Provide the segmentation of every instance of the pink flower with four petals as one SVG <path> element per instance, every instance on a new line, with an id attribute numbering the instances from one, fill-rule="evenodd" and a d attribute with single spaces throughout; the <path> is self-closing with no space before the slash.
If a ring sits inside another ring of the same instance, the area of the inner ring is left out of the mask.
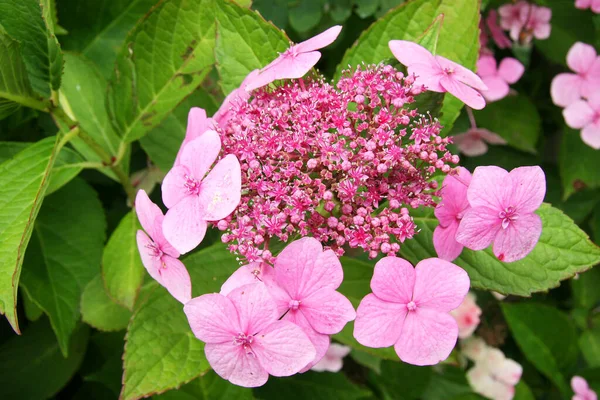
<path id="1" fill-rule="evenodd" d="M 581 138 L 586 144 L 595 149 L 600 149 L 600 92 L 592 94 L 588 100 L 579 100 L 573 103 L 563 110 L 563 115 L 568 126 L 575 129 L 581 129 Z"/>
<path id="2" fill-rule="evenodd" d="M 552 80 L 551 87 L 551 96 L 554 103 L 559 106 L 566 107 L 582 98 L 587 98 L 600 89 L 600 59 L 597 55 L 593 46 L 580 42 L 576 42 L 570 49 L 567 54 L 567 65 L 576 73 L 563 73 L 559 74 Z"/>
<path id="3" fill-rule="evenodd" d="M 523 74 L 525 69 L 523 65 L 516 59 L 509 57 L 503 58 L 498 67 L 494 56 L 485 55 L 480 57 L 477 63 L 477 73 L 488 88 L 489 89 L 481 93 L 488 102 L 498 101 L 508 95 L 510 89 L 509 85 L 517 82 Z"/>

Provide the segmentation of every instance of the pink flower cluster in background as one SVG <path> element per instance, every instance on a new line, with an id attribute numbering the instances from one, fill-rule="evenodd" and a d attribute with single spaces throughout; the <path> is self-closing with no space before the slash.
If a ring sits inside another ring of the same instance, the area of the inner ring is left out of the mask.
<path id="1" fill-rule="evenodd" d="M 552 12 L 550 8 L 536 5 L 522 0 L 512 4 L 506 4 L 498 8 L 498 12 L 500 16 L 500 27 L 508 32 L 512 40 L 527 44 L 531 42 L 534 37 L 539 40 L 547 39 L 550 35 L 551 31 L 550 21 L 552 16 Z"/>

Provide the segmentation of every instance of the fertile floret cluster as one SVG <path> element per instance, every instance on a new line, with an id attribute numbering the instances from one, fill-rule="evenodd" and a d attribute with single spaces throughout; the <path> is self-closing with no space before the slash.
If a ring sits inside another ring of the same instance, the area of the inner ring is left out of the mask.
<path id="1" fill-rule="evenodd" d="M 285 242 L 296 237 L 312 236 L 341 255 L 343 246 L 365 249 L 372 258 L 381 253 L 392 255 L 397 253 L 401 242 L 415 234 L 415 225 L 409 213 L 409 207 L 434 207 L 437 182 L 430 178 L 437 171 L 447 174 L 459 159 L 445 149 L 450 139 L 439 137 L 441 125 L 432 116 L 419 114 L 413 103 L 424 87 L 415 85 L 412 76 L 406 77 L 390 65 L 373 65 L 346 71 L 335 87 L 319 79 L 310 78 L 290 81 L 276 88 L 262 88 L 253 92 L 251 100 L 233 104 L 227 128 L 220 130 L 224 154 L 234 154 L 240 160 L 242 171 L 242 199 L 234 213 L 216 224 L 224 233 L 221 239 L 250 262 L 262 259 L 273 261 L 268 247 L 271 237 Z"/>

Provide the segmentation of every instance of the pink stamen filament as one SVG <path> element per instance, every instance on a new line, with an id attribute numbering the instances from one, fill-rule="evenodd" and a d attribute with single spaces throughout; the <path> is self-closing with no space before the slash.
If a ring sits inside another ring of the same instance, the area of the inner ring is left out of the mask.
<path id="1" fill-rule="evenodd" d="M 238 333 L 238 335 L 234 336 L 233 340 L 233 344 L 237 346 L 243 346 L 245 352 L 249 355 L 254 355 L 253 351 L 252 350 L 251 345 L 253 341 L 253 335 L 247 335 L 243 333 Z"/>
<path id="2" fill-rule="evenodd" d="M 200 191 L 201 183 L 201 182 L 197 180 L 193 177 L 187 174 L 183 177 L 187 180 L 184 184 L 184 186 L 189 194 L 198 195 Z"/>
<path id="3" fill-rule="evenodd" d="M 509 206 L 499 213 L 498 217 L 502 220 L 502 227 L 503 229 L 507 229 L 512 221 L 514 221 L 518 219 L 518 215 L 515 208 L 511 206 Z"/>

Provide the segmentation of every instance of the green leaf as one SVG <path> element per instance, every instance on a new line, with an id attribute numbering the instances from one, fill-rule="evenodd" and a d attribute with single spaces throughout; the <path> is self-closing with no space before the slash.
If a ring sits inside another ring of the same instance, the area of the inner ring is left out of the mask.
<path id="1" fill-rule="evenodd" d="M 255 389 L 255 394 L 258 399 L 265 400 L 285 399 L 288 400 L 303 399 L 320 400 L 347 400 L 360 399 L 369 396 L 370 391 L 353 383 L 342 374 L 338 373 L 320 372 L 313 372 L 311 371 L 303 374 L 298 374 L 291 377 L 269 379 L 269 381 L 263 386 Z"/>
<path id="2" fill-rule="evenodd" d="M 563 133 L 562 140 L 559 152 L 559 170 L 563 186 L 563 195 L 565 200 L 575 192 L 585 187 L 594 188 L 600 187 L 600 158 L 597 151 L 585 144 L 581 139 L 580 132 L 569 128 L 565 127 Z"/>
<path id="3" fill-rule="evenodd" d="M 81 296 L 86 285 L 99 273 L 106 226 L 104 211 L 95 190 L 78 178 L 47 198 L 35 223 L 35 239 L 31 243 L 26 254 L 22 276 L 21 285 L 34 302 L 49 316 L 63 354 L 67 355 L 70 337 L 80 316 L 80 306 Z"/>
<path id="4" fill-rule="evenodd" d="M 579 339 L 579 345 L 581 352 L 589 367 L 600 367 L 600 329 L 596 328 L 595 329 L 587 330 L 582 333 Z"/>
<path id="5" fill-rule="evenodd" d="M 132 313 L 124 307 L 114 302 L 107 294 L 104 287 L 101 274 L 99 274 L 85 286 L 81 298 L 81 308 L 82 320 L 97 329 L 103 331 L 118 331 L 126 328 Z"/>
<path id="6" fill-rule="evenodd" d="M 294 3 L 297 5 L 289 8 L 289 18 L 290 26 L 296 31 L 302 33 L 307 32 L 316 27 L 319 23 L 323 14 L 323 0 L 300 0 Z"/>
<path id="7" fill-rule="evenodd" d="M 289 5 L 288 0 L 254 0 L 252 8 L 257 11 L 268 21 L 270 21 L 278 27 L 282 29 L 285 29 L 288 23 Z"/>
<path id="8" fill-rule="evenodd" d="M 128 36 L 117 58 L 115 67 L 109 86 L 108 101 L 110 114 L 124 140 L 129 143 L 140 138 L 157 125 L 184 99 L 200 85 L 214 61 L 215 31 L 214 8 L 214 0 L 168 0 L 159 3 L 135 28 Z"/>
<path id="9" fill-rule="evenodd" d="M 341 75 L 341 71 L 350 65 L 354 67 L 362 63 L 378 63 L 393 56 L 388 46 L 389 40 L 404 40 L 417 41 L 440 14 L 444 14 L 444 20 L 440 32 L 436 53 L 471 69 L 475 67 L 479 51 L 479 0 L 414 0 L 406 3 L 390 12 L 370 26 L 368 30 L 364 31 L 354 46 L 347 51 L 337 70 L 336 79 Z M 450 131 L 453 122 L 458 116 L 463 105 L 461 101 L 450 95 L 446 95 L 440 120 L 446 131 Z"/>
<path id="10" fill-rule="evenodd" d="M 379 6 L 379 0 L 353 0 L 357 6 L 356 10 L 356 14 L 361 18 L 366 18 L 374 14 L 377 10 Z"/>
<path id="11" fill-rule="evenodd" d="M 520 94 L 516 96 L 508 96 L 499 101 L 487 104 L 483 110 L 473 112 L 477 123 L 478 127 L 485 128 L 501 136 L 512 146 L 520 150 L 535 153 L 536 151 L 536 146 L 541 129 L 541 118 L 535 105 L 525 94 Z"/>
<path id="12" fill-rule="evenodd" d="M 485 399 L 482 397 L 474 394 L 466 378 L 465 370 L 455 366 L 443 364 L 437 366 L 429 384 L 422 398 L 430 400 L 444 400 L 448 399 L 459 400 L 472 400 Z"/>
<path id="13" fill-rule="evenodd" d="M 32 86 L 35 92 L 48 99 L 52 89 L 57 90 L 60 85 L 63 61 L 60 46 L 54 35 L 50 33 L 43 18 L 39 0 L 0 0 L 0 25 L 12 38 L 20 43 L 22 57 Z"/>
<path id="14" fill-rule="evenodd" d="M 600 282 L 600 268 L 593 268 L 579 275 L 578 279 L 574 279 L 570 280 L 574 301 L 577 307 L 580 307 L 589 310 L 595 307 L 600 301 Z"/>
<path id="15" fill-rule="evenodd" d="M 142 147 L 152 161 L 164 172 L 169 171 L 173 165 L 174 161 L 185 136 L 188 114 L 192 107 L 200 107 L 206 110 L 208 115 L 213 115 L 217 110 L 219 105 L 214 97 L 204 89 L 200 88 L 187 98 L 159 125 L 153 129 L 139 141 Z"/>
<path id="16" fill-rule="evenodd" d="M 15 331 L 19 331 L 16 311 L 17 291 L 24 254 L 30 239 L 33 228 L 33 224 L 41 206 L 48 185 L 50 173 L 55 161 L 60 144 L 57 137 L 53 137 L 38 142 L 22 151 L 12 158 L 0 164 L 0 239 L 0 304 L 0 313 L 5 315 Z"/>
<path id="17" fill-rule="evenodd" d="M 535 400 L 535 398 L 531 390 L 527 384 L 522 378 L 515 387 L 515 392 L 513 400 Z"/>
<path id="18" fill-rule="evenodd" d="M 172 390 L 158 396 L 153 396 L 153 400 L 227 400 L 231 399 L 242 400 L 253 400 L 252 389 L 234 385 L 222 379 L 214 371 L 210 371 L 198 378 L 176 390 Z"/>
<path id="19" fill-rule="evenodd" d="M 105 78 L 110 77 L 114 63 L 129 31 L 133 28 L 137 21 L 145 15 L 156 4 L 158 0 L 100 0 L 83 3 L 78 0 L 60 0 L 57 5 L 58 12 L 62 25 L 69 31 L 69 35 L 61 39 L 61 43 L 66 50 L 76 51 L 94 62 L 98 67 Z"/>
<path id="20" fill-rule="evenodd" d="M 144 270 L 138 250 L 136 238 L 137 230 L 142 229 L 133 210 L 125 215 L 111 236 L 103 252 L 102 267 L 102 275 L 107 294 L 118 303 L 132 310 L 144 278 Z"/>
<path id="21" fill-rule="evenodd" d="M 43 310 L 36 305 L 29 297 L 26 292 L 23 291 L 22 294 L 23 306 L 26 316 L 29 321 L 37 321 L 43 314 Z"/>
<path id="22" fill-rule="evenodd" d="M 146 302 L 142 301 L 142 294 L 136 305 L 136 310 L 129 324 L 125 349 L 123 386 L 121 397 L 125 400 L 134 399 L 162 392 L 179 386 L 210 370 L 204 354 L 204 344 L 196 339 L 183 312 L 183 305 L 176 300 L 162 287 L 157 287 L 148 296 Z M 223 244 L 218 244 L 192 254 L 183 260 L 191 276 L 195 296 L 211 292 L 218 292 L 222 283 L 238 268 L 238 263 Z"/>
<path id="23" fill-rule="evenodd" d="M 42 17 L 46 23 L 47 27 L 52 34 L 62 35 L 66 35 L 68 32 L 62 27 L 58 23 L 58 19 L 56 5 L 56 0 L 40 0 L 40 5 L 42 8 Z"/>
<path id="24" fill-rule="evenodd" d="M 78 369 L 86 349 L 90 328 L 80 323 L 75 331 L 70 345 L 68 358 L 63 357 L 48 322 L 45 318 L 37 322 L 29 325 L 24 331 L 22 337 L 13 337 L 3 344 L 0 349 L 0 397 L 6 399 L 40 399 L 51 398 L 67 384 Z"/>
<path id="25" fill-rule="evenodd" d="M 252 11 L 241 8 L 232 3 L 224 2 L 218 2 L 217 15 L 218 32 L 215 53 L 218 71 L 221 78 L 221 86 L 225 94 L 227 94 L 238 87 L 246 76 L 255 69 L 264 67 L 289 47 L 289 42 L 284 33 L 271 24 L 267 22 L 258 14 Z"/>
<path id="26" fill-rule="evenodd" d="M 401 362 L 383 361 L 381 364 L 381 374 L 371 372 L 368 379 L 372 381 L 390 397 L 399 395 L 401 399 L 418 399 L 423 398 L 423 394 L 429 385 L 434 373 L 430 366 L 422 367 L 412 365 Z"/>
<path id="27" fill-rule="evenodd" d="M 510 263 L 504 263 L 497 260 L 490 248 L 482 251 L 473 251 L 465 248 L 459 258 L 453 262 L 468 272 L 472 287 L 501 293 L 528 296 L 535 292 L 545 291 L 558 286 L 560 281 L 571 277 L 600 262 L 600 248 L 591 242 L 586 234 L 568 217 L 559 210 L 544 203 L 536 213 L 542 218 L 543 230 L 538 243 L 532 252 L 522 260 Z M 420 231 L 414 238 L 403 243 L 401 247 L 401 254 L 414 264 L 423 259 L 436 256 L 432 241 L 433 231 L 438 224 L 432 209 L 426 210 L 413 210 L 414 220 Z"/>
<path id="28" fill-rule="evenodd" d="M 570 394 L 570 390 L 566 382 L 571 369 L 577 361 L 578 353 L 576 328 L 566 314 L 550 306 L 532 303 L 502 303 L 502 310 L 514 338 L 524 355 L 537 369 L 551 380 L 561 391 L 564 397 Z"/>

